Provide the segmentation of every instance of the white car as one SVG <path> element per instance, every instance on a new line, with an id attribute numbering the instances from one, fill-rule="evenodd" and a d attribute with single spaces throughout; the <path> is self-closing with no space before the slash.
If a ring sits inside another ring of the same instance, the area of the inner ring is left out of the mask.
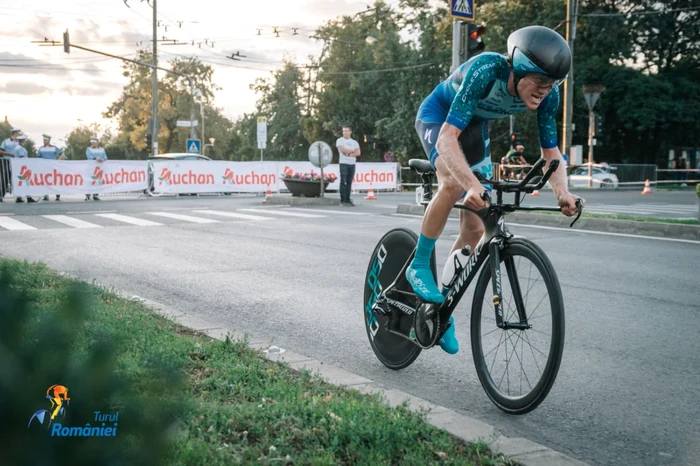
<path id="1" fill-rule="evenodd" d="M 592 178 L 592 188 L 609 189 L 617 189 L 619 185 L 618 177 L 609 170 L 614 168 L 594 165 L 591 169 L 591 176 L 589 177 L 589 166 L 581 166 L 573 169 L 569 175 L 569 186 L 574 187 L 588 187 L 590 178 Z"/>

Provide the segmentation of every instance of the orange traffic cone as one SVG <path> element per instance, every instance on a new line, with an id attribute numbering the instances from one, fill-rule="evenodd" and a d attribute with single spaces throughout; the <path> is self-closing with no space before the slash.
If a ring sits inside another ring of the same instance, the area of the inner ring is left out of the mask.
<path id="1" fill-rule="evenodd" d="M 377 200 L 377 197 L 375 197 L 374 192 L 372 186 L 370 186 L 368 193 L 368 195 L 364 198 L 367 200 Z"/>
<path id="2" fill-rule="evenodd" d="M 534 190 L 531 194 L 531 196 L 540 196 L 540 194 L 538 190 Z"/>
<path id="3" fill-rule="evenodd" d="M 644 187 L 642 192 L 641 193 L 642 195 L 651 194 L 653 194 L 652 193 L 649 181 L 650 180 L 646 179 Z"/>
<path id="4" fill-rule="evenodd" d="M 271 194 L 271 190 L 269 189 L 268 189 L 265 194 L 265 196 L 262 202 L 264 204 L 266 204 L 268 196 L 272 195 Z"/>

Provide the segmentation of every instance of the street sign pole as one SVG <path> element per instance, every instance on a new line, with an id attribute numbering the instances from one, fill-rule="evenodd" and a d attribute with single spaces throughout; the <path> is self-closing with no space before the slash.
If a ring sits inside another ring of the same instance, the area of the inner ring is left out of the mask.
<path id="1" fill-rule="evenodd" d="M 592 167 L 594 159 L 594 151 L 593 147 L 594 141 L 593 134 L 594 136 L 594 127 L 595 123 L 593 109 L 600 95 L 605 89 L 605 87 L 601 85 L 583 85 L 584 98 L 589 109 L 589 120 L 588 143 L 589 147 L 588 164 L 588 187 L 592 189 Z"/>
<path id="2" fill-rule="evenodd" d="M 450 14 L 453 19 L 453 33 L 452 56 L 452 61 L 451 72 L 461 65 L 466 59 L 466 40 L 465 33 L 466 25 L 465 21 L 471 22 L 475 21 L 475 0 L 450 0 L 451 6 L 451 10 Z"/>
<path id="3" fill-rule="evenodd" d="M 324 182 L 323 167 L 323 163 L 320 164 L 321 178 L 321 193 L 320 195 L 322 199 L 324 196 Z M 319 161 L 323 160 L 322 159 L 322 152 L 321 154 L 322 145 L 318 144 L 317 146 L 318 152 Z"/>

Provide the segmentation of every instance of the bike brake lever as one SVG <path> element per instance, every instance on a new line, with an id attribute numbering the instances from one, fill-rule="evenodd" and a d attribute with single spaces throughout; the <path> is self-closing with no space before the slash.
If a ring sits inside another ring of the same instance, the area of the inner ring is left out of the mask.
<path id="1" fill-rule="evenodd" d="M 576 203 L 576 205 L 578 209 L 578 213 L 576 217 L 571 224 L 570 227 L 574 227 L 573 226 L 579 218 L 581 215 L 583 207 L 583 202 L 581 198 L 577 198 Z"/>

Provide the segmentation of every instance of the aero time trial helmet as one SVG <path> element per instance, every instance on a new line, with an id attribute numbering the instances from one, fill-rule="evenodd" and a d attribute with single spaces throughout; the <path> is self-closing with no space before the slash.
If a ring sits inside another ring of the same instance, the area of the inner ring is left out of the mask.
<path id="1" fill-rule="evenodd" d="M 515 31 L 507 39 L 508 61 L 518 79 L 529 73 L 539 73 L 549 77 L 559 82 L 568 76 L 571 65 L 571 51 L 565 39 L 559 34 L 551 29 L 541 26 L 528 26 Z"/>

